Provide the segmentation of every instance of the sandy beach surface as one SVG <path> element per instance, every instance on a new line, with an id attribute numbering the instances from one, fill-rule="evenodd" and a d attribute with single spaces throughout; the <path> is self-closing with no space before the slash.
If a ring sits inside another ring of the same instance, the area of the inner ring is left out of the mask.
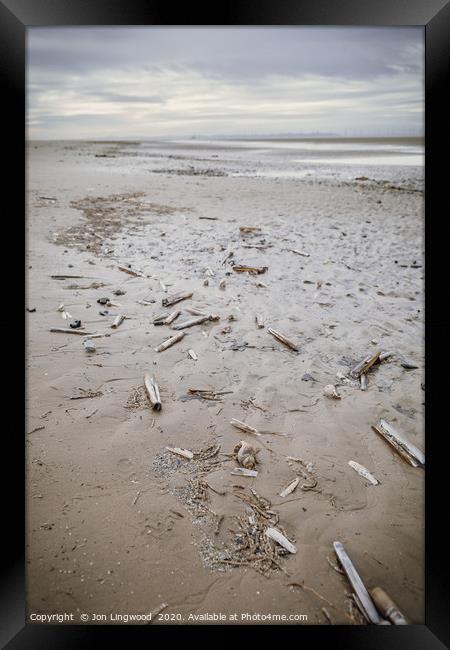
<path id="1" fill-rule="evenodd" d="M 384 417 L 418 447 L 424 450 L 424 207 L 420 141 L 268 142 L 263 141 L 43 142 L 28 143 L 27 278 L 27 362 L 27 615 L 73 613 L 75 623 L 85 613 L 91 623 L 124 623 L 113 615 L 162 613 L 153 624 L 202 624 L 207 615 L 224 614 L 224 623 L 365 624 L 351 597 L 351 587 L 339 569 L 332 542 L 341 541 L 368 588 L 382 586 L 413 623 L 424 623 L 424 469 L 411 467 L 371 427 Z M 221 316 L 185 330 L 185 338 L 159 354 L 154 348 L 175 333 L 171 327 L 193 317 L 187 308 Z M 257 478 L 232 475 L 239 462 L 232 456 L 240 440 L 256 446 Z M 393 355 L 369 371 L 367 391 L 347 373 L 370 352 L 392 351 Z M 83 336 L 49 331 L 67 327 L 78 318 L 87 333 L 98 334 L 95 353 L 85 350 Z M 153 412 L 142 388 L 145 372 L 157 379 L 163 410 Z M 286 553 L 263 533 L 269 527 L 277 528 L 296 545 L 296 554 Z M 364 465 L 381 483 L 372 486 L 347 464 L 350 459 Z M 267 332 L 270 326 L 295 342 L 298 352 L 286 347 Z M 193 296 L 165 309 L 161 300 L 185 290 Z M 153 325 L 154 317 L 181 309 L 172 325 Z M 264 433 L 245 433 L 230 425 L 233 417 Z M 233 270 L 239 264 L 266 269 L 261 275 Z M 342 399 L 331 399 L 322 393 L 327 384 L 335 385 Z M 279 493 L 297 477 L 301 480 L 294 492 L 283 498 Z M 195 453 L 191 461 L 165 448 L 185 448 Z M 118 313 L 127 317 L 118 328 L 110 327 Z M 264 615 L 284 615 L 289 620 L 257 619 Z M 260 314 L 265 327 L 257 327 L 255 315 Z M 114 305 L 98 304 L 106 296 Z"/>

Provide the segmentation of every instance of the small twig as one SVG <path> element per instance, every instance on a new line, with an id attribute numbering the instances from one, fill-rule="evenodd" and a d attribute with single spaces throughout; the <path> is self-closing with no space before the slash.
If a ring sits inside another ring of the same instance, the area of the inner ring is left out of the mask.
<path id="1" fill-rule="evenodd" d="M 215 493 L 221 496 L 225 496 L 226 494 L 227 493 L 223 491 L 219 491 L 214 488 L 205 481 L 206 484 L 208 488 L 212 490 Z"/>
<path id="2" fill-rule="evenodd" d="M 322 611 L 329 622 L 331 625 L 333 622 L 330 615 L 328 611 L 325 607 L 322 607 L 321 610 Z"/>
<path id="3" fill-rule="evenodd" d="M 46 429 L 45 428 L 45 426 L 41 425 L 43 426 L 38 426 L 33 429 L 34 430 L 29 431 L 27 435 L 29 435 L 40 430 Z"/>
<path id="4" fill-rule="evenodd" d="M 342 570 L 336 565 L 332 563 L 331 559 L 327 556 L 326 555 L 326 559 L 329 565 L 337 572 L 342 575 L 345 575 L 345 572 Z"/>

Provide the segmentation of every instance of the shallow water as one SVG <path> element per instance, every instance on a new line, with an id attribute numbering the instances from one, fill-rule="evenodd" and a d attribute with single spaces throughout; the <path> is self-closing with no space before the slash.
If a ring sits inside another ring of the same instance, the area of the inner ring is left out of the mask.
<path id="1" fill-rule="evenodd" d="M 359 176 L 366 176 L 371 180 L 392 182 L 399 185 L 406 184 L 421 189 L 423 185 L 424 167 L 424 148 L 419 139 L 407 138 L 373 138 L 359 141 L 345 139 L 337 140 L 322 139 L 288 140 L 273 139 L 261 140 L 229 140 L 174 140 L 143 142 L 128 149 L 129 153 L 135 156 L 135 166 L 140 167 L 145 165 L 149 171 L 160 173 L 183 173 L 208 170 L 234 176 L 307 179 L 322 180 L 330 179 L 347 181 Z"/>

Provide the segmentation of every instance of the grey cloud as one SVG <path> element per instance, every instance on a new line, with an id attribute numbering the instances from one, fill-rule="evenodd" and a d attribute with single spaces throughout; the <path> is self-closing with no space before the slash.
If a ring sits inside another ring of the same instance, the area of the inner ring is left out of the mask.
<path id="1" fill-rule="evenodd" d="M 161 104 L 166 102 L 163 98 L 156 96 L 137 95 L 122 93 L 117 93 L 99 90 L 97 91 L 92 90 L 85 93 L 86 95 L 106 101 L 110 102 L 139 103 Z"/>
<path id="2" fill-rule="evenodd" d="M 358 78 L 382 74 L 394 74 L 392 63 L 421 66 L 423 56 L 417 43 L 423 28 L 318 28 L 312 27 L 244 28 L 32 28 L 28 30 L 29 60 L 32 67 L 45 68 L 50 71 L 64 70 L 66 74 L 75 74 L 96 69 L 110 69 L 118 66 L 141 65 L 153 69 L 184 66 L 218 77 L 244 79 L 272 74 L 306 74 L 341 75 Z M 404 61 L 405 55 L 415 60 Z"/>
<path id="3" fill-rule="evenodd" d="M 220 132 L 243 133 L 252 120 L 268 133 L 302 128 L 302 124 L 313 124 L 315 130 L 335 131 L 337 123 L 347 129 L 385 123 L 387 129 L 406 128 L 421 130 L 423 118 L 423 28 L 337 28 L 333 27 L 227 28 L 120 28 L 28 28 L 28 119 L 34 135 L 77 133 L 77 127 L 85 134 L 101 125 L 102 132 L 127 133 L 132 126 L 134 134 L 144 137 L 159 134 L 159 124 L 166 134 Z"/>

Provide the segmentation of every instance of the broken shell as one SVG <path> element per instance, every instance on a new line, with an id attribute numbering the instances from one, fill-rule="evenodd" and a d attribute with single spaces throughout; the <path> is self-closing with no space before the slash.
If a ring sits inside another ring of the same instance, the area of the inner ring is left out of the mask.
<path id="1" fill-rule="evenodd" d="M 247 433 L 252 433 L 252 434 L 260 436 L 261 434 L 253 427 L 249 425 L 234 418 L 232 418 L 230 422 L 231 425 L 237 428 L 246 432 Z"/>
<path id="2" fill-rule="evenodd" d="M 276 542 L 288 551 L 293 554 L 297 553 L 297 549 L 281 532 L 274 528 L 270 527 L 266 529 L 265 533 L 268 537 Z"/>
<path id="3" fill-rule="evenodd" d="M 94 342 L 92 340 L 88 339 L 86 340 L 84 340 L 83 343 L 84 349 L 88 352 L 96 352 L 96 346 Z"/>
<path id="4" fill-rule="evenodd" d="M 348 465 L 354 469 L 360 476 L 373 485 L 378 485 L 379 481 L 363 466 L 355 461 L 348 461 Z"/>
<path id="5" fill-rule="evenodd" d="M 264 328 L 264 319 L 262 315 L 260 314 L 256 314 L 255 319 L 257 326 L 260 329 Z"/>
<path id="6" fill-rule="evenodd" d="M 192 460 L 194 456 L 193 452 L 189 450 L 176 447 L 177 448 L 173 448 L 166 446 L 166 450 L 171 452 L 177 455 L 181 456 L 190 460 Z"/>
<path id="7" fill-rule="evenodd" d="M 232 475 L 239 476 L 256 477 L 258 474 L 258 472 L 254 470 L 250 470 L 245 468 L 239 467 L 238 468 L 234 468 L 234 470 L 230 472 Z"/>
<path id="8" fill-rule="evenodd" d="M 334 385 L 329 384 L 325 386 L 323 390 L 323 394 L 328 397 L 334 399 L 341 399 L 341 397 L 337 391 Z"/>
<path id="9" fill-rule="evenodd" d="M 158 386 L 155 379 L 147 373 L 144 376 L 144 386 L 153 409 L 153 410 L 160 411 L 162 407 L 160 395 Z"/>
<path id="10" fill-rule="evenodd" d="M 252 469 L 255 467 L 256 463 L 254 456 L 250 455 L 246 455 L 241 458 L 240 462 L 243 467 L 247 469 Z"/>
<path id="11" fill-rule="evenodd" d="M 279 495 L 281 497 L 285 497 L 294 491 L 298 485 L 300 481 L 300 477 L 298 477 L 292 481 Z"/>
<path id="12" fill-rule="evenodd" d="M 122 314 L 118 314 L 120 315 L 117 315 L 110 327 L 115 329 L 118 328 L 125 319 L 125 316 Z"/>
<path id="13" fill-rule="evenodd" d="M 240 441 L 233 451 L 237 454 L 237 460 L 241 466 L 247 469 L 253 469 L 257 462 L 255 457 L 257 452 L 250 444 L 244 441 Z"/>

